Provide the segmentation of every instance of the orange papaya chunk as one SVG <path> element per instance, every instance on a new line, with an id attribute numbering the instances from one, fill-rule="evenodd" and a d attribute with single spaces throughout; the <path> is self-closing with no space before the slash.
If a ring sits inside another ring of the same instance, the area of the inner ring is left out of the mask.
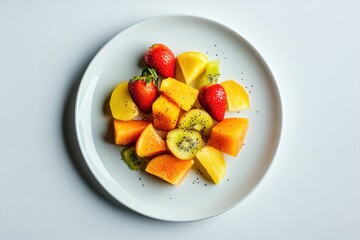
<path id="1" fill-rule="evenodd" d="M 166 152 L 167 150 L 166 142 L 160 137 L 154 128 L 152 124 L 149 124 L 142 132 L 136 142 L 136 154 L 141 157 L 148 157 L 157 155 Z"/>
<path id="2" fill-rule="evenodd" d="M 212 128 L 208 142 L 208 145 L 234 157 L 236 157 L 241 149 L 246 136 L 249 125 L 249 122 L 247 118 L 227 118 L 220 122 Z"/>
<path id="3" fill-rule="evenodd" d="M 154 102 L 152 106 L 153 118 L 153 125 L 156 129 L 164 131 L 169 131 L 175 128 L 175 127 L 177 123 L 180 111 L 180 107 L 175 103 L 163 95 L 159 95 L 161 96 Z"/>
<path id="4" fill-rule="evenodd" d="M 183 180 L 194 163 L 193 159 L 189 160 L 181 160 L 172 155 L 168 154 L 163 154 L 165 155 L 160 155 L 152 159 L 148 164 L 145 171 L 155 176 L 160 178 L 169 183 L 178 186 Z"/>
<path id="5" fill-rule="evenodd" d="M 113 124 L 114 122 L 114 139 L 116 144 L 119 145 L 127 145 L 131 144 L 135 142 L 142 132 L 150 123 L 151 122 L 141 120 L 137 120 L 123 121 L 114 119 Z"/>

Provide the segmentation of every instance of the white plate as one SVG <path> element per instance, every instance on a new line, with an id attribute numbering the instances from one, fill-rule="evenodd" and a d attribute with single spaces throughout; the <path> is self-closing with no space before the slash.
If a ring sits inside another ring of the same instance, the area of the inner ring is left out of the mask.
<path id="1" fill-rule="evenodd" d="M 281 101 L 275 80 L 266 63 L 253 47 L 240 35 L 228 28 L 211 20 L 190 16 L 162 16 L 149 19 L 136 24 L 118 34 L 102 48 L 89 65 L 84 75 L 79 88 L 76 103 L 75 116 L 77 136 L 83 156 L 92 173 L 100 184 L 119 202 L 137 212 L 153 218 L 170 221 L 193 221 L 215 216 L 233 207 L 248 195 L 263 177 L 273 159 L 280 137 L 282 118 Z M 237 158 L 226 156 L 227 168 L 226 176 L 219 185 L 215 185 L 205 179 L 196 168 L 192 169 L 179 187 L 173 186 L 143 172 L 130 170 L 121 159 L 119 147 L 114 145 L 109 138 L 109 127 L 112 118 L 105 112 L 108 97 L 113 89 L 119 82 L 130 79 L 134 75 L 139 74 L 142 68 L 141 61 L 144 51 L 154 43 L 163 43 L 169 46 L 176 55 L 185 51 L 199 51 L 207 54 L 210 59 L 219 59 L 221 63 L 221 80 L 233 79 L 245 86 L 250 96 L 252 110 L 226 115 L 239 117 L 244 116 L 250 118 L 250 126 L 244 146 Z"/>

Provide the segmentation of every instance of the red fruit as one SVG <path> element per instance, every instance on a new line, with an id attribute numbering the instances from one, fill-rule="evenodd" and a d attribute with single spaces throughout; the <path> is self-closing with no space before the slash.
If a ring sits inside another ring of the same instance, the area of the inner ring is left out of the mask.
<path id="1" fill-rule="evenodd" d="M 168 78 L 169 77 L 174 78 L 175 74 L 175 70 L 176 60 L 175 56 L 171 50 L 166 46 L 163 44 L 153 44 L 145 53 L 144 58 L 146 65 L 150 68 L 154 68 L 157 72 L 159 74 L 164 77 Z"/>
<path id="2" fill-rule="evenodd" d="M 131 97 L 141 112 L 146 113 L 151 113 L 152 109 L 152 104 L 156 99 L 158 95 L 157 84 L 158 80 L 156 72 L 154 69 L 147 68 L 143 70 L 143 71 L 141 76 L 135 76 L 129 80 L 128 87 L 129 92 Z"/>
<path id="3" fill-rule="evenodd" d="M 219 84 L 209 84 L 211 85 L 206 85 L 201 88 L 199 92 L 198 99 L 200 104 L 204 109 L 206 111 L 217 121 L 219 122 L 223 120 L 225 115 L 227 99 L 226 93 L 223 87 Z"/>

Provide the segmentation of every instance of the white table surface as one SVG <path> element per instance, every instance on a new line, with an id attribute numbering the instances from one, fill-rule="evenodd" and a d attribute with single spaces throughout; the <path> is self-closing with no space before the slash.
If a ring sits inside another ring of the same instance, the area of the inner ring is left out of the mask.
<path id="1" fill-rule="evenodd" d="M 0 1 L 0 232 L 0 239 L 258 239 L 360 239 L 360 10 L 360 1 L 327 1 L 155 1 L 50 1 Z M 206 220 L 187 223 L 171 223 L 150 219 L 112 203 L 94 189 L 82 172 L 77 160 L 79 156 L 73 127 L 74 99 L 79 82 L 87 66 L 98 50 L 116 34 L 131 25 L 146 18 L 163 14 L 178 14 L 195 15 L 212 19 L 232 28 L 252 43 L 267 61 L 276 77 L 282 96 L 284 116 L 282 140 L 272 166 L 261 183 L 249 197 L 228 212 Z"/>

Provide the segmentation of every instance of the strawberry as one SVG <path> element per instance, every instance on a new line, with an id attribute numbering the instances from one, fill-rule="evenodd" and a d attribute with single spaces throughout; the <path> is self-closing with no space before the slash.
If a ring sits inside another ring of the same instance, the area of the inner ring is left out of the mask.
<path id="1" fill-rule="evenodd" d="M 128 85 L 128 90 L 132 99 L 140 110 L 141 112 L 146 113 L 151 113 L 152 109 L 152 104 L 156 99 L 158 95 L 157 84 L 158 86 L 158 79 L 155 69 L 147 68 L 142 71 L 142 76 L 135 76 L 130 79 Z"/>
<path id="2" fill-rule="evenodd" d="M 169 77 L 174 78 L 175 74 L 175 70 L 176 60 L 175 56 L 171 50 L 166 46 L 163 44 L 153 44 L 145 53 L 144 58 L 146 65 L 150 68 L 154 68 L 157 72 L 157 73 L 166 78 Z"/>
<path id="3" fill-rule="evenodd" d="M 225 115 L 227 99 L 226 93 L 222 85 L 218 84 L 210 84 L 202 87 L 199 92 L 198 99 L 200 104 L 204 109 L 206 111 L 217 121 L 219 122 L 223 120 Z"/>

